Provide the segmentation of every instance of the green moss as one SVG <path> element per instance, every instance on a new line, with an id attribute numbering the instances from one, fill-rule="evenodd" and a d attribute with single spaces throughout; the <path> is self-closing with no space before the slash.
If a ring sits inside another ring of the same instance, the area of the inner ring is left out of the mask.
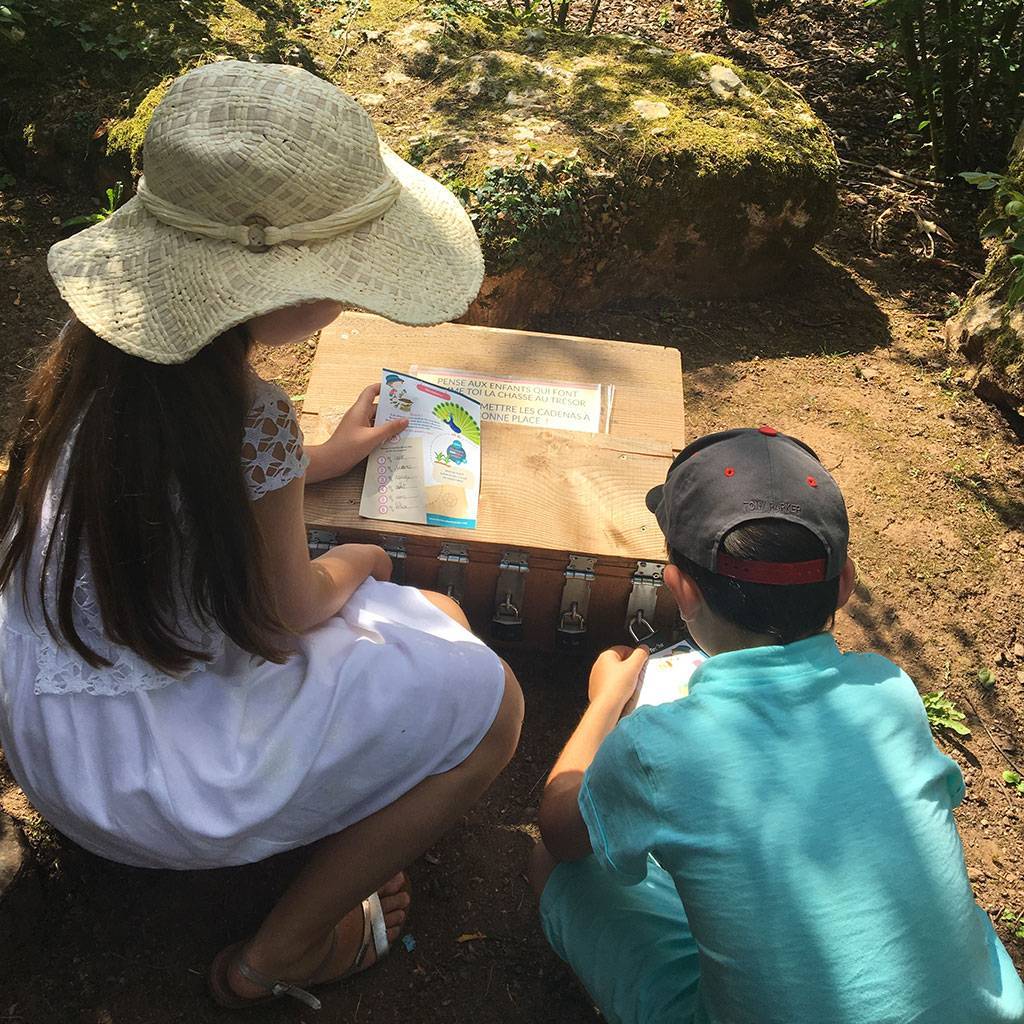
<path id="1" fill-rule="evenodd" d="M 1002 374 L 1014 377 L 1018 387 L 1024 379 L 1024 372 L 1022 372 L 1022 361 L 1024 361 L 1024 339 L 1019 332 L 1008 326 L 1004 326 L 995 336 L 992 343 L 989 347 L 989 359 L 993 367 Z"/>
<path id="2" fill-rule="evenodd" d="M 107 135 L 107 151 L 110 156 L 120 153 L 126 154 L 130 160 L 133 172 L 138 173 L 140 169 L 139 157 L 141 153 L 145 133 L 155 108 L 159 104 L 173 79 L 166 79 L 150 90 L 129 117 L 115 120 L 109 125 Z"/>
<path id="3" fill-rule="evenodd" d="M 646 250 L 662 244 L 666 225 L 679 224 L 678 256 L 685 258 L 696 246 L 734 253 L 738 263 L 752 250 L 775 244 L 780 258 L 805 235 L 805 224 L 819 234 L 833 214 L 838 160 L 824 127 L 795 92 L 770 77 L 739 69 L 720 57 L 672 52 L 621 37 L 587 37 L 521 26 L 491 11 L 485 19 L 471 15 L 469 36 L 463 20 L 431 39 L 431 46 L 444 57 L 416 105 L 429 119 L 409 152 L 427 172 L 455 183 L 480 224 L 488 222 L 488 206 L 498 199 L 491 186 L 503 181 L 521 202 L 503 210 L 503 232 L 481 232 L 489 268 L 500 269 L 512 261 L 562 245 L 607 247 L 611 239 L 628 249 Z M 588 174 L 578 232 L 552 240 L 550 223 L 518 214 L 524 209 L 544 208 L 546 199 L 539 184 L 530 202 L 524 198 L 536 181 L 524 168 L 547 152 L 555 159 L 577 156 Z M 731 98 L 717 98 L 707 83 L 716 65 L 737 73 L 743 88 Z"/>

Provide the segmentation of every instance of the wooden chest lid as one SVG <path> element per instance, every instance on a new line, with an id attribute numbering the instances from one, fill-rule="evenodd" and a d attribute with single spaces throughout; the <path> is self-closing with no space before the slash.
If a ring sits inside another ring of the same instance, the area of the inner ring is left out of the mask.
<path id="1" fill-rule="evenodd" d="M 373 537 L 383 534 L 543 552 L 570 552 L 609 558 L 664 560 L 664 540 L 643 499 L 648 489 L 663 480 L 669 463 L 685 442 L 681 362 L 678 350 L 647 345 L 454 324 L 410 329 L 367 314 L 347 313 L 323 330 L 303 407 L 302 424 L 307 443 L 322 442 L 365 385 L 377 381 L 384 366 L 403 372 L 429 366 L 524 378 L 615 385 L 609 434 L 546 430 L 488 422 L 483 423 L 481 496 L 477 528 L 469 531 L 363 519 L 358 512 L 365 463 L 344 477 L 306 488 L 306 521 L 311 528 L 360 529 Z"/>

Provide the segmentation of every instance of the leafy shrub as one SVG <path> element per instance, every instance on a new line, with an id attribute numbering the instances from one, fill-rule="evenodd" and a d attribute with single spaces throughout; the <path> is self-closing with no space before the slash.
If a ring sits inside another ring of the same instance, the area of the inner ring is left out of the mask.
<path id="1" fill-rule="evenodd" d="M 121 204 L 123 193 L 123 182 L 117 182 L 115 186 L 107 188 L 105 192 L 106 203 L 97 210 L 91 213 L 77 216 L 62 221 L 62 227 L 85 227 L 99 223 L 111 216 Z"/>
<path id="2" fill-rule="evenodd" d="M 907 77 L 908 91 L 920 121 L 920 129 L 928 133 L 934 166 L 939 174 L 948 178 L 964 165 L 987 163 L 1006 152 L 1008 137 L 1020 122 L 1024 81 L 1022 53 L 1024 4 L 1017 0 L 866 0 L 883 18 L 891 33 L 891 42 L 901 57 Z"/>
<path id="3" fill-rule="evenodd" d="M 971 736 L 971 730 L 964 723 L 966 716 L 951 700 L 945 697 L 943 691 L 924 693 L 922 698 L 930 725 L 935 730 L 943 729 L 952 731 L 962 736 Z"/>
<path id="4" fill-rule="evenodd" d="M 586 179 L 582 162 L 574 158 L 547 162 L 523 159 L 509 167 L 493 167 L 487 170 L 482 181 L 473 188 L 455 177 L 447 181 L 447 187 L 458 196 L 469 213 L 488 258 L 488 265 L 500 269 L 528 254 L 540 253 L 547 248 L 564 246 L 565 241 L 579 236 L 581 220 L 580 201 Z"/>
<path id="5" fill-rule="evenodd" d="M 1024 296 L 1024 194 L 1019 189 L 1018 183 L 1008 176 L 987 172 L 962 172 L 960 177 L 980 190 L 993 192 L 993 200 L 982 220 L 982 238 L 998 238 L 1014 254 L 1009 257 L 1014 269 L 1014 274 L 1007 297 L 1007 306 L 1011 308 L 1018 304 Z"/>

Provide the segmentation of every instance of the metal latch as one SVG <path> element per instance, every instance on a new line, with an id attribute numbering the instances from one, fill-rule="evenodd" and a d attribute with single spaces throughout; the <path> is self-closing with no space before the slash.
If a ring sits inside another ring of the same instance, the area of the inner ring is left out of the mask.
<path id="1" fill-rule="evenodd" d="M 307 533 L 307 542 L 309 553 L 311 558 L 315 558 L 329 550 L 338 544 L 339 540 L 339 536 L 333 531 L 320 530 L 309 530 Z"/>
<path id="2" fill-rule="evenodd" d="M 405 573 L 405 561 L 407 554 L 405 547 L 406 537 L 400 536 L 380 535 L 380 545 L 392 560 L 392 581 L 396 583 L 404 583 Z"/>
<path id="3" fill-rule="evenodd" d="M 563 587 L 556 637 L 560 646 L 569 647 L 576 647 L 581 644 L 587 629 L 587 617 L 592 583 L 595 578 L 594 570 L 596 563 L 596 558 L 572 554 L 564 574 L 566 582 Z"/>
<path id="4" fill-rule="evenodd" d="M 522 639 L 523 627 L 523 605 L 526 577 L 529 570 L 527 553 L 520 551 L 506 551 L 499 561 L 494 614 L 492 619 L 493 633 L 496 639 L 508 641 L 517 641 Z"/>
<path id="5" fill-rule="evenodd" d="M 663 582 L 664 563 L 639 561 L 635 572 L 631 578 L 632 585 L 627 608 L 626 628 L 635 643 L 641 643 L 655 633 L 654 619 L 657 605 L 658 591 Z"/>
<path id="6" fill-rule="evenodd" d="M 438 571 L 437 584 L 438 591 L 450 597 L 461 606 L 463 600 L 465 579 L 465 567 L 469 561 L 468 549 L 464 545 L 443 543 L 437 559 L 442 563 Z"/>

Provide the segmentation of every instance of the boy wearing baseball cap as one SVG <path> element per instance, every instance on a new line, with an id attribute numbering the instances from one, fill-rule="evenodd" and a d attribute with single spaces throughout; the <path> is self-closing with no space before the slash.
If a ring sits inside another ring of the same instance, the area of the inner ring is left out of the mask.
<path id="1" fill-rule="evenodd" d="M 541 838 L 531 868 L 546 937 L 574 970 L 611 1024 L 1021 1024 L 1024 1020 L 1024 987 L 987 917 L 974 901 L 952 812 L 965 793 L 957 764 L 936 749 L 916 687 L 896 665 L 875 654 L 842 654 L 831 635 L 834 614 L 850 598 L 856 575 L 847 554 L 848 522 L 841 491 L 808 446 L 766 427 L 714 433 L 686 447 L 648 499 L 670 547 L 664 578 L 696 643 L 711 657 L 694 672 L 687 698 L 625 714 L 647 653 L 619 647 L 600 655 L 591 674 L 589 707 L 550 774 L 540 808 Z"/>

